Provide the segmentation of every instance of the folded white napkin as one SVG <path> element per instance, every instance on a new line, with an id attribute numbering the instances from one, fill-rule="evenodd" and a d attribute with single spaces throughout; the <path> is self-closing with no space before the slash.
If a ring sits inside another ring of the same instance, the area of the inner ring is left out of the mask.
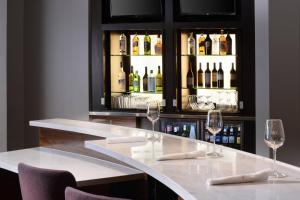
<path id="1" fill-rule="evenodd" d="M 211 185 L 231 184 L 241 183 L 254 182 L 259 182 L 266 181 L 271 173 L 272 173 L 272 170 L 270 169 L 267 169 L 252 173 L 240 175 L 230 176 L 217 178 L 209 179 L 207 181 L 208 184 Z"/>
<path id="2" fill-rule="evenodd" d="M 106 141 L 108 144 L 125 143 L 130 143 L 141 142 L 145 142 L 148 140 L 145 137 L 135 136 L 131 137 L 117 137 L 107 138 Z"/>
<path id="3" fill-rule="evenodd" d="M 157 157 L 157 161 L 172 160 L 189 159 L 197 158 L 198 157 L 205 157 L 206 153 L 203 151 L 192 151 L 194 152 L 180 153 L 176 153 L 163 155 L 158 158 Z"/>

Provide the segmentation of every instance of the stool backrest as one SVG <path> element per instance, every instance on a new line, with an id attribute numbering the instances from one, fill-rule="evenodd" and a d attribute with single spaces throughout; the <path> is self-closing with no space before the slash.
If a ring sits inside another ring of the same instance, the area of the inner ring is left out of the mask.
<path id="1" fill-rule="evenodd" d="M 64 200 L 64 195 L 66 187 L 70 186 L 72 187 L 76 187 L 76 181 L 74 177 L 70 172 L 61 170 L 55 170 L 45 169 L 34 167 L 21 163 L 18 166 L 19 178 L 22 196 L 23 200 Z"/>

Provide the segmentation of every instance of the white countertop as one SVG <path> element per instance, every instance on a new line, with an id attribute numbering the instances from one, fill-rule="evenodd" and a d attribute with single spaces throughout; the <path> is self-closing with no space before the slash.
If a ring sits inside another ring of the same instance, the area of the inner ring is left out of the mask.
<path id="1" fill-rule="evenodd" d="M 141 178 L 143 173 L 141 171 L 137 170 L 110 162 L 81 155 L 47 148 L 40 147 L 38 148 L 34 148 L 0 153 L 0 168 L 2 168 L 13 172 L 18 173 L 18 164 L 22 162 L 29 165 L 41 168 L 51 169 L 58 170 L 66 170 L 72 173 L 74 176 L 78 186 L 84 186 L 105 183 L 117 181 L 121 179 L 128 179 Z"/>
<path id="2" fill-rule="evenodd" d="M 187 160 L 161 161 L 155 161 L 158 156 L 165 154 L 191 151 L 212 148 L 212 145 L 208 143 L 174 136 L 156 133 L 161 136 L 161 141 L 152 142 L 125 144 L 107 144 L 105 140 L 87 141 L 86 147 L 110 156 L 130 165 L 145 172 L 166 185 L 183 198 L 187 200 L 193 200 L 197 199 L 206 200 L 230 200 L 234 199 L 241 200 L 274 200 L 278 199 L 291 200 L 299 199 L 300 193 L 300 168 L 279 162 L 279 169 L 289 176 L 280 180 L 258 183 L 252 183 L 232 185 L 214 186 L 208 186 L 205 181 L 209 178 L 253 172 L 272 167 L 272 160 L 267 158 L 224 147 L 222 146 L 224 157 L 220 158 L 203 158 Z M 145 136 L 151 132 L 146 130 L 88 122 L 60 119 L 52 119 L 29 122 L 32 126 L 57 129 L 62 130 L 83 133 L 103 137 L 130 136 Z M 222 147 L 218 146 L 218 150 Z"/>

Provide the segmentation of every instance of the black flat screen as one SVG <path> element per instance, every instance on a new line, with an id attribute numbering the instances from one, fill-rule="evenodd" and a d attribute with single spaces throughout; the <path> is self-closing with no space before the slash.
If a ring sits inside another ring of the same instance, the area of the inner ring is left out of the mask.
<path id="1" fill-rule="evenodd" d="M 235 15 L 236 13 L 236 0 L 180 0 L 180 14 L 183 15 Z"/>
<path id="2" fill-rule="evenodd" d="M 110 0 L 110 15 L 112 18 L 117 17 L 158 17 L 162 16 L 162 9 L 161 0 Z"/>

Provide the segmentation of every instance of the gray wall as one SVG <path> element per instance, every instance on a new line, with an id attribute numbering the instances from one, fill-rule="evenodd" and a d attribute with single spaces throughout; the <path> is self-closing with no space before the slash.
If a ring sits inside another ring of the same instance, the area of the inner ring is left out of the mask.
<path id="1" fill-rule="evenodd" d="M 7 147 L 7 80 L 6 75 L 7 63 L 6 59 L 7 55 L 7 5 L 7 0 L 0 0 L 0 151 L 5 151 Z"/>
<path id="2" fill-rule="evenodd" d="M 299 33 L 300 23 L 300 0 L 295 0 L 275 1 L 271 0 L 269 4 L 269 12 L 270 22 L 269 26 L 270 58 L 270 114 L 271 118 L 283 118 L 286 136 L 286 141 L 283 147 L 278 150 L 278 158 L 283 161 L 300 166 L 300 157 L 299 159 L 300 149 L 299 145 L 300 137 L 299 131 L 300 129 L 300 64 L 299 60 L 300 56 L 299 42 L 300 32 Z"/>
<path id="3" fill-rule="evenodd" d="M 269 38 L 269 0 L 255 0 L 255 44 L 256 62 L 255 66 L 256 74 L 255 73 L 256 79 L 256 153 L 265 156 L 269 156 L 269 151 L 263 140 L 264 134 L 264 128 L 266 119 L 270 118 L 269 99 Z"/>

